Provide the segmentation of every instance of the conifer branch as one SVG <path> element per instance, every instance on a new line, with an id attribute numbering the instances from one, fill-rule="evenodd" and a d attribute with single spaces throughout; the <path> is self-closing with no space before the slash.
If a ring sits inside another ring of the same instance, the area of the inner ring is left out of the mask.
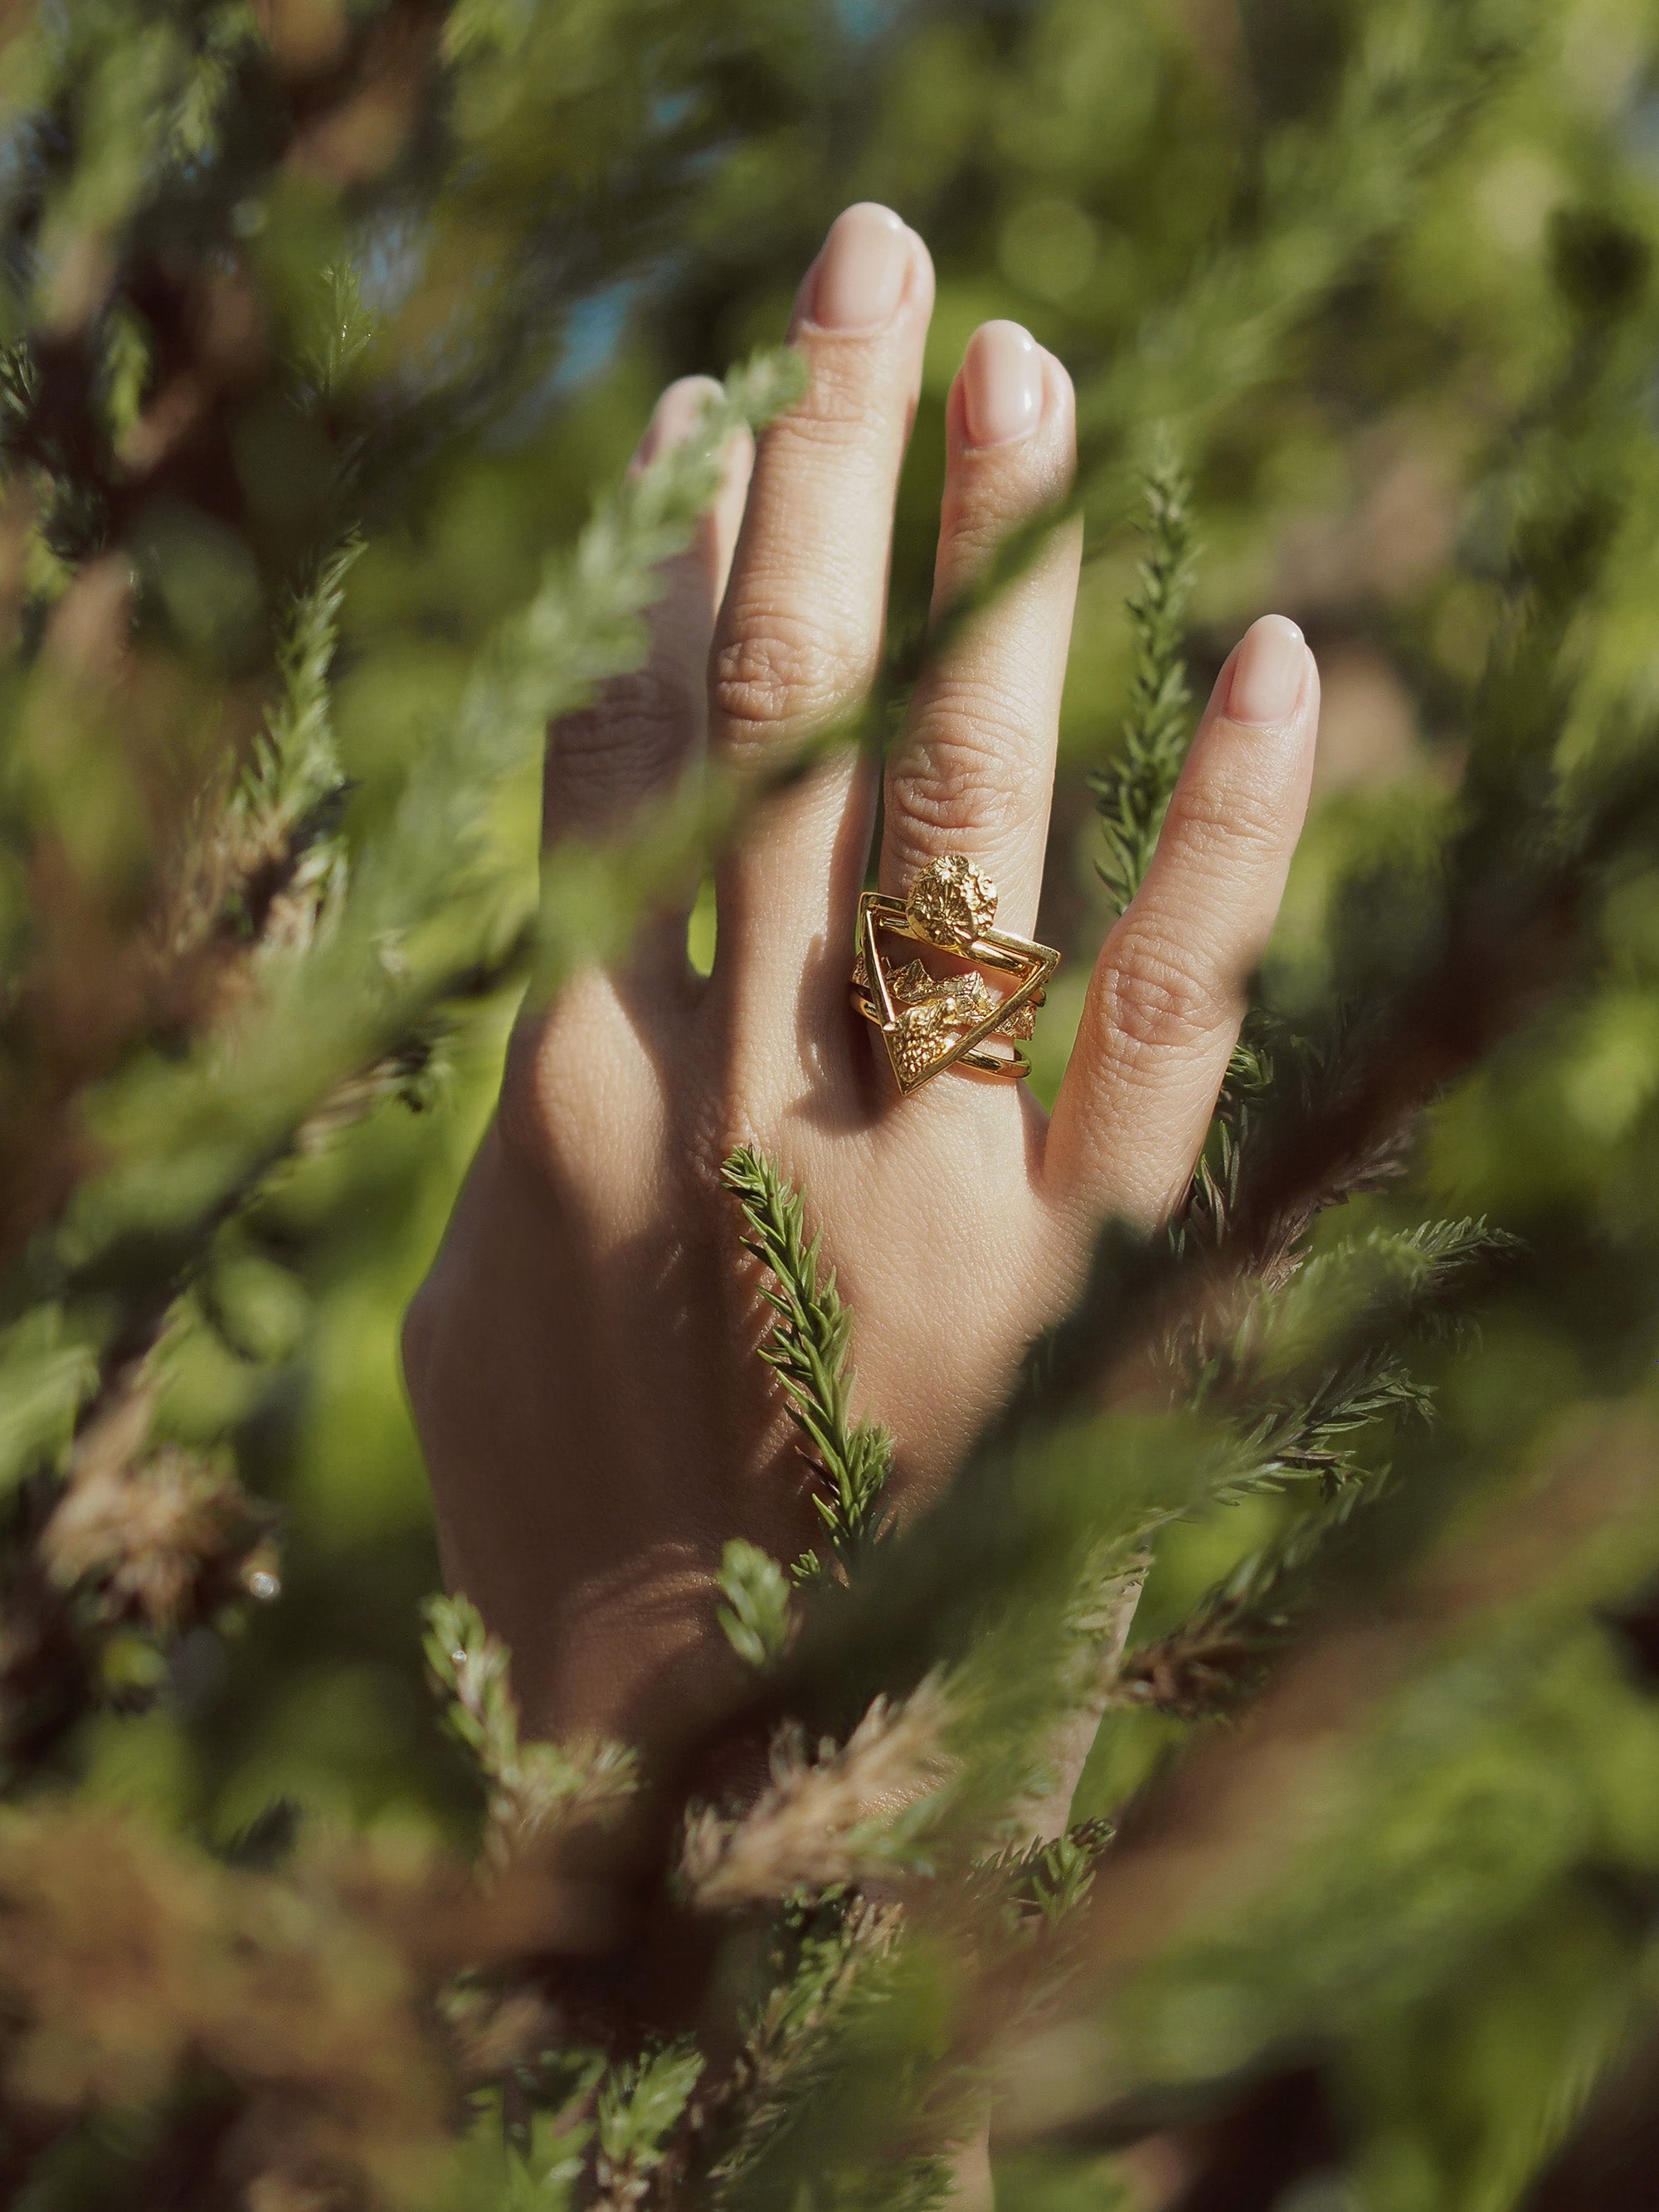
<path id="1" fill-rule="evenodd" d="M 1088 779 L 1101 821 L 1106 852 L 1097 867 L 1120 914 L 1129 903 L 1143 880 L 1189 739 L 1191 694 L 1186 667 L 1183 624 L 1196 574 L 1189 482 L 1166 434 L 1159 434 L 1143 477 L 1146 550 L 1138 569 L 1138 584 L 1127 602 L 1134 647 L 1135 670 L 1118 752 Z"/>
<path id="2" fill-rule="evenodd" d="M 668 2140 L 683 2118 L 705 2063 L 701 2055 L 688 2044 L 678 2044 L 611 2069 L 600 2089 L 596 2115 L 595 2212 L 629 2212 L 645 2197 L 652 2177 L 668 2154 Z"/>
<path id="3" fill-rule="evenodd" d="M 639 1784 L 635 1753 L 625 1747 L 605 1741 L 568 1747 L 550 1741 L 522 1742 L 518 1707 L 510 1683 L 510 1656 L 505 1645 L 488 1631 L 471 1601 L 460 1595 L 434 1597 L 425 1608 L 428 1630 L 423 1644 L 432 1683 L 442 1704 L 445 1725 L 471 1754 L 486 1789 L 488 1820 L 487 1856 L 499 1866 L 531 1842 L 560 1829 L 612 1820 Z"/>
<path id="4" fill-rule="evenodd" d="M 842 1747 L 824 1741 L 810 1754 L 799 1730 L 786 1727 L 774 1741 L 769 1785 L 748 1814 L 732 1820 L 707 1808 L 689 1816 L 681 1858 L 681 1876 L 689 1898 L 703 1911 L 728 1911 L 780 1899 L 796 1888 L 822 1889 L 924 1864 L 922 1837 L 939 1810 L 939 1796 L 957 1770 L 945 1741 L 951 1709 L 941 1684 L 931 1677 L 899 1703 L 877 1698 Z"/>
<path id="5" fill-rule="evenodd" d="M 743 1243 L 769 1273 L 763 1294 L 778 1318 L 760 1356 L 779 1374 L 791 1415 L 822 1478 L 812 1495 L 832 1552 L 843 1572 L 850 1572 L 884 1534 L 883 1498 L 893 1462 L 894 1440 L 884 1426 L 850 1417 L 852 1380 L 846 1365 L 853 1318 L 836 1291 L 833 1273 L 819 1280 L 820 1234 L 806 1239 L 803 1200 L 764 1157 L 751 1148 L 739 1148 L 724 1164 L 721 1180 L 739 1200 L 749 1232 Z M 822 1571 L 815 1553 L 808 1553 L 797 1565 L 797 1579 L 811 1580 Z"/>
<path id="6" fill-rule="evenodd" d="M 1257 1689 L 1274 1655 L 1285 1647 L 1297 1626 L 1291 1612 L 1276 1601 L 1285 1576 L 1316 1547 L 1326 1522 L 1345 1519 L 1355 1493 L 1351 1492 L 1322 1513 L 1306 1516 L 1285 1540 L 1249 1557 L 1174 1629 L 1126 1653 L 1112 1686 L 1110 1701 L 1115 1705 L 1146 1705 L 1178 1719 L 1194 1721 L 1232 1710 Z"/>
<path id="7" fill-rule="evenodd" d="M 349 790 L 333 738 L 330 681 L 347 577 L 364 548 L 361 538 L 351 532 L 319 556 L 307 580 L 290 593 L 283 611 L 276 651 L 276 687 L 252 759 L 210 848 L 223 881 L 215 887 L 219 911 L 201 917 L 222 927 L 228 915 L 259 955 L 303 950 L 345 893 L 345 853 L 337 829 Z"/>
<path id="8" fill-rule="evenodd" d="M 790 1636 L 792 1588 L 788 1576 L 771 1556 L 743 1539 L 732 1539 L 725 1545 L 718 1579 L 726 1603 L 717 1611 L 720 1626 L 734 1650 L 750 1667 L 763 1668 L 782 1654 Z"/>
<path id="9" fill-rule="evenodd" d="M 790 2118 L 805 2108 L 832 2065 L 836 2041 L 860 2001 L 879 2002 L 880 1969 L 893 1958 L 902 1926 L 902 1908 L 891 1901 L 870 1901 L 853 1891 L 833 1888 L 786 1899 L 769 1933 L 767 1990 L 747 2025 L 744 2045 L 728 2081 L 713 2101 L 696 2157 L 697 2171 L 709 2174 L 716 2205 L 726 2205 L 747 2172 L 777 2142 Z"/>
<path id="10" fill-rule="evenodd" d="M 244 811 L 293 827 L 337 798 L 344 782 L 331 724 L 330 683 L 348 576 L 364 550 L 364 540 L 354 531 L 322 553 L 309 580 L 289 596 L 278 635 L 276 654 L 276 690 L 240 798 Z"/>
<path id="11" fill-rule="evenodd" d="M 1517 1241 L 1480 1218 L 1421 1222 L 1400 1233 L 1375 1230 L 1307 1260 L 1288 1285 L 1273 1291 L 1258 1285 L 1238 1330 L 1199 1377 L 1193 1404 L 1224 1404 L 1230 1396 L 1250 1466 L 1229 1494 L 1244 1495 L 1312 1479 L 1319 1501 L 1216 1585 L 1177 1628 L 1127 1655 L 1112 1683 L 1112 1703 L 1146 1703 L 1183 1720 L 1226 1710 L 1255 1691 L 1273 1656 L 1294 1632 L 1310 1594 L 1293 1586 L 1316 1565 L 1322 1549 L 1387 1482 L 1387 1464 L 1366 1460 L 1364 1440 L 1383 1422 L 1430 1419 L 1434 1395 L 1410 1364 L 1411 1340 L 1457 1328 L 1462 1304 L 1520 1249 Z"/>
<path id="12" fill-rule="evenodd" d="M 1316 1474 L 1328 1495 L 1355 1472 L 1354 1440 L 1370 1425 L 1391 1415 L 1423 1416 L 1430 1395 L 1410 1365 L 1412 1340 L 1454 1329 L 1462 1307 L 1519 1248 L 1516 1239 L 1480 1218 L 1420 1222 L 1401 1232 L 1377 1228 L 1309 1257 L 1283 1284 L 1250 1285 L 1237 1323 L 1197 1371 L 1192 1403 L 1228 1407 L 1264 1480 Z"/>
<path id="13" fill-rule="evenodd" d="M 730 398 L 711 406 L 708 436 L 674 447 L 604 501 L 568 560 L 553 562 L 528 605 L 505 618 L 481 653 L 460 703 L 413 769 L 387 831 L 362 859 L 331 928 L 306 955 L 265 977 L 258 1012 L 239 1022 L 232 1049 L 213 1035 L 175 1063 L 149 1068 L 106 1110 L 107 1166 L 80 1194 L 72 1240 L 78 1267 L 96 1267 L 98 1252 L 131 1230 L 135 1211 L 154 1226 L 154 1189 L 173 1187 L 185 1200 L 167 1228 L 181 1243 L 203 1239 L 294 1150 L 322 1109 L 384 1069 L 427 1030 L 445 1003 L 522 962 L 526 944 L 502 920 L 496 884 L 483 858 L 497 781 L 542 746 L 546 718 L 581 700 L 593 682 L 633 665 L 644 643 L 640 616 L 661 588 L 660 563 L 682 545 L 718 481 L 718 443 L 738 421 L 761 422 L 799 387 L 793 356 L 764 356 L 729 380 Z M 294 772 L 311 789 L 325 763 L 315 718 L 307 712 L 309 653 L 338 586 L 327 570 L 295 631 L 291 711 L 279 709 L 278 726 L 299 748 Z M 607 854 L 609 905 L 632 918 L 653 888 L 635 853 Z M 384 1096 L 387 1085 L 371 1079 L 365 1098 Z"/>
<path id="14" fill-rule="evenodd" d="M 296 364 L 313 404 L 337 399 L 374 339 L 376 324 L 363 303 L 360 276 L 349 262 L 327 264 L 320 272 L 310 324 L 301 336 Z"/>
<path id="15" fill-rule="evenodd" d="M 1010 1932 L 1018 1938 L 1051 1930 L 1086 1902 L 1093 1882 L 1095 1867 L 1115 1832 L 1109 1820 L 1093 1818 L 1074 1823 L 1056 1835 L 1002 1851 L 975 1869 L 975 1885 L 998 1893 Z"/>

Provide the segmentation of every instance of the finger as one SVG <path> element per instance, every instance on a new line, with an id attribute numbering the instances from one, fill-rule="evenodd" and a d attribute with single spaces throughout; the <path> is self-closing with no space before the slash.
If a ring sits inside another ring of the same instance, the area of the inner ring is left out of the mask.
<path id="1" fill-rule="evenodd" d="M 605 683 L 589 705 L 557 720 L 550 732 L 544 791 L 544 841 L 614 833 L 643 799 L 672 784 L 706 741 L 706 671 L 716 610 L 724 590 L 741 519 L 752 459 L 752 445 L 746 430 L 732 438 L 724 455 L 721 488 L 684 550 L 664 566 L 662 592 L 649 613 L 647 653 L 640 669 Z M 672 384 L 662 395 L 629 467 L 635 474 L 696 432 L 707 404 L 720 390 L 710 378 L 692 376 Z"/>
<path id="2" fill-rule="evenodd" d="M 1151 1225 L 1181 1200 L 1202 1145 L 1243 1012 L 1245 985 L 1269 937 L 1305 812 L 1317 722 L 1318 671 L 1295 623 L 1270 615 L 1255 623 L 1225 665 L 1176 789 L 1146 879 L 1108 939 L 1092 976 L 1079 1033 L 1052 1121 L 1043 1172 L 1050 1198 L 1088 1228 L 1111 1214 Z"/>
<path id="3" fill-rule="evenodd" d="M 807 732 L 855 708 L 879 668 L 896 488 L 920 383 L 923 343 L 933 303 L 933 271 L 924 246 L 890 210 L 866 204 L 839 216 L 800 291 L 792 334 L 810 370 L 805 397 L 763 434 L 711 664 L 711 747 L 744 775 L 766 769 Z M 873 805 L 870 776 L 852 757 L 841 754 L 769 800 L 719 876 L 716 984 L 795 1035 L 805 976 L 816 1024 L 841 1000 Z"/>
<path id="4" fill-rule="evenodd" d="M 1068 524 L 925 671 L 888 767 L 881 878 L 883 890 L 901 896 L 931 860 L 960 851 L 982 866 L 999 888 L 998 927 L 1027 935 L 1035 927 L 1053 787 L 1060 708 L 1078 581 L 1080 532 Z M 1075 467 L 1075 410 L 1070 377 L 1016 323 L 987 323 L 971 338 L 947 409 L 947 472 L 933 599 L 936 622 L 969 586 L 1010 531 L 1066 494 Z"/>

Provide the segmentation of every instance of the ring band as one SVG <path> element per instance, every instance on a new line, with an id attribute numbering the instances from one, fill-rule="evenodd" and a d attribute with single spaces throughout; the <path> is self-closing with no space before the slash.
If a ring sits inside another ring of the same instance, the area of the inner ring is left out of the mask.
<path id="1" fill-rule="evenodd" d="M 1031 1064 L 1017 1041 L 1030 1036 L 1035 1012 L 1060 961 L 1054 949 L 994 929 L 997 887 L 967 856 L 953 854 L 934 862 L 917 877 L 904 901 L 870 891 L 860 897 L 857 951 L 849 995 L 853 1007 L 880 1030 L 900 1090 L 907 1095 L 946 1068 L 962 1067 L 1015 1081 L 1029 1074 Z M 969 964 L 960 972 L 936 977 L 918 957 L 896 969 L 883 956 L 884 932 L 938 948 Z M 986 984 L 981 968 L 1018 978 L 1013 989 L 1000 998 Z M 1008 1046 L 1006 1056 L 978 1049 L 989 1040 Z"/>

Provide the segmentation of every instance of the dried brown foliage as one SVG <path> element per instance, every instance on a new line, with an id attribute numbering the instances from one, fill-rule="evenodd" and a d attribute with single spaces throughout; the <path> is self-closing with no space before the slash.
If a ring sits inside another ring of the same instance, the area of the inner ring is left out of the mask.
<path id="1" fill-rule="evenodd" d="M 810 1755 L 798 1732 L 786 1730 L 774 1741 L 769 1783 L 750 1810 L 732 1820 L 705 1808 L 689 1818 L 682 1853 L 682 1875 L 692 1900 L 704 1911 L 728 1910 L 782 1897 L 796 1887 L 823 1887 L 890 1873 L 903 1863 L 903 1849 L 895 1849 L 895 1831 L 930 1797 L 947 1785 L 957 1768 L 947 1745 L 949 1695 L 939 1683 L 929 1680 L 896 1704 L 878 1698 L 842 1745 L 824 1741 Z"/>

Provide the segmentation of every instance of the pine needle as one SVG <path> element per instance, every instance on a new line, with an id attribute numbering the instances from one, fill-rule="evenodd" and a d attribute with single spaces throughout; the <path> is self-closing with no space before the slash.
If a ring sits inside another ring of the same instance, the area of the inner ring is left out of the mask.
<path id="1" fill-rule="evenodd" d="M 1127 607 L 1135 647 L 1135 672 L 1118 755 L 1090 778 L 1107 850 L 1097 868 L 1120 913 L 1129 904 L 1144 878 L 1189 740 L 1191 693 L 1184 657 L 1184 620 L 1197 571 L 1190 509 L 1190 483 L 1166 434 L 1159 434 L 1144 476 L 1146 551 Z"/>
<path id="2" fill-rule="evenodd" d="M 789 1412 L 822 1478 L 813 1495 L 832 1552 L 844 1571 L 849 1571 L 883 1535 L 882 1498 L 892 1466 L 895 1440 L 881 1425 L 851 1419 L 851 1378 L 846 1361 L 853 1318 L 837 1292 L 833 1274 L 819 1280 L 820 1237 L 806 1237 L 802 1200 L 769 1160 L 752 1148 L 739 1148 L 724 1163 L 722 1180 L 741 1203 L 749 1233 L 743 1240 L 772 1278 L 763 1294 L 779 1317 L 760 1354 L 781 1378 Z M 796 1565 L 797 1580 L 811 1581 L 823 1571 L 815 1553 L 808 1552 Z"/>
<path id="3" fill-rule="evenodd" d="M 788 1640 L 791 1626 L 791 1583 L 780 1564 L 759 1547 L 742 1539 L 732 1539 L 724 1547 L 718 1581 L 725 1603 L 718 1611 L 719 1624 L 733 1650 L 750 1666 L 763 1669 L 781 1655 Z"/>
<path id="4" fill-rule="evenodd" d="M 638 1786 L 635 1755 L 625 1747 L 607 1741 L 571 1745 L 522 1741 L 507 1646 L 487 1630 L 476 1607 L 466 1597 L 445 1595 L 427 1601 L 425 1651 L 434 1690 L 443 1703 L 445 1725 L 471 1754 L 486 1789 L 489 1828 L 486 1854 L 499 1866 L 527 1842 L 558 1828 L 604 1820 L 612 1816 Z"/>
<path id="5" fill-rule="evenodd" d="M 823 1888 L 917 1865 L 921 1838 L 957 1765 L 946 1747 L 949 1703 L 937 1678 L 929 1677 L 901 1702 L 876 1698 L 843 1747 L 823 1741 L 811 1755 L 797 1730 L 785 1729 L 773 1744 L 770 1784 L 747 1814 L 732 1821 L 706 1808 L 689 1819 L 682 1857 L 682 1874 L 690 1898 L 703 1910 L 728 1910 L 784 1897 L 797 1888 Z"/>

